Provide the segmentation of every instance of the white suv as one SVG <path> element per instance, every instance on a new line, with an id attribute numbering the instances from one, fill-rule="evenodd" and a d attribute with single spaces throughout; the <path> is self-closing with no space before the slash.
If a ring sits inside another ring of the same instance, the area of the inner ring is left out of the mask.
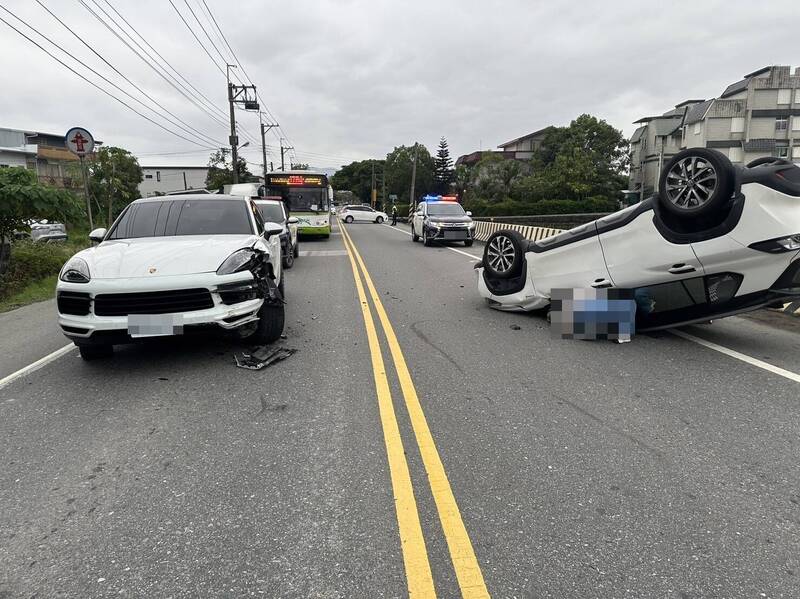
<path id="1" fill-rule="evenodd" d="M 377 211 L 371 207 L 362 205 L 350 205 L 342 208 L 339 214 L 340 219 L 347 223 L 351 223 L 355 221 L 371 222 L 380 224 L 388 220 L 388 215 L 384 212 Z"/>

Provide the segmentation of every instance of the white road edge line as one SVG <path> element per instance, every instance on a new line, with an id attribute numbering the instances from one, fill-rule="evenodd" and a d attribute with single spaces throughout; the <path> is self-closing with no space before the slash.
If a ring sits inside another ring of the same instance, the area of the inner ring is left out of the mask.
<path id="1" fill-rule="evenodd" d="M 668 331 L 675 335 L 744 362 L 786 378 L 795 382 L 800 382 L 800 374 L 789 371 L 733 350 L 674 329 Z M 453 251 L 465 255 L 476 260 L 480 260 L 480 258 L 466 252 L 446 246 L 444 246 Z M 382 224 L 385 226 L 410 236 L 411 233 L 390 225 Z"/>
<path id="2" fill-rule="evenodd" d="M 677 336 L 744 362 L 796 382 L 800 382 L 800 374 L 792 372 L 747 355 L 681 331 L 669 328 L 669 332 Z"/>
<path id="3" fill-rule="evenodd" d="M 469 253 L 458 249 L 447 246 L 441 246 L 443 247 L 457 253 L 461 254 L 470 258 L 476 261 L 480 261 L 481 257 Z M 409 236 L 411 236 L 410 232 L 385 224 L 381 225 L 390 229 L 400 232 Z"/>
<path id="4" fill-rule="evenodd" d="M 77 347 L 72 343 L 70 343 L 57 350 L 5 377 L 0 380 L 0 390 L 14 381 L 27 375 L 52 362 L 65 355 Z"/>

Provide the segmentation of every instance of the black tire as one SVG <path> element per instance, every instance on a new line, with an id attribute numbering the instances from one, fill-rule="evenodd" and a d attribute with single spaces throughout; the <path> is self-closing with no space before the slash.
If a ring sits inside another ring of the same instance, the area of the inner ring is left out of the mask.
<path id="1" fill-rule="evenodd" d="M 347 223 L 349 224 L 353 222 L 354 218 L 350 215 L 349 215 L 345 217 L 345 223 Z"/>
<path id="2" fill-rule="evenodd" d="M 384 221 L 383 217 L 382 216 L 378 216 L 376 219 L 376 223 L 378 224 L 382 224 Z"/>
<path id="3" fill-rule="evenodd" d="M 90 361 L 113 357 L 113 345 L 104 344 L 102 345 L 78 345 L 79 351 L 82 359 L 86 361 Z"/>
<path id="4" fill-rule="evenodd" d="M 282 264 L 285 269 L 291 269 L 294 263 L 295 253 L 294 249 L 290 241 L 286 243 L 288 244 L 287 252 L 282 257 Z"/>
<path id="5" fill-rule="evenodd" d="M 469 240 L 465 240 L 464 245 L 465 243 L 465 247 L 471 247 L 473 244 L 473 240 L 471 239 Z"/>
<path id="6" fill-rule="evenodd" d="M 433 244 L 433 239 L 429 237 L 428 232 L 426 228 L 423 228 L 422 234 L 423 242 L 426 247 L 431 247 Z"/>
<path id="7" fill-rule="evenodd" d="M 258 313 L 259 317 L 256 329 L 250 334 L 244 337 L 243 341 L 247 343 L 258 345 L 264 345 L 272 343 L 278 340 L 283 332 L 285 321 L 285 312 L 283 303 L 275 304 L 264 303 Z"/>
<path id="8" fill-rule="evenodd" d="M 418 242 L 419 240 L 419 235 L 416 234 L 413 224 L 412 223 L 411 230 L 412 238 L 412 242 Z"/>
<path id="9" fill-rule="evenodd" d="M 658 201 L 663 209 L 670 214 L 684 218 L 692 218 L 713 214 L 726 205 L 732 197 L 735 180 L 735 170 L 729 159 L 718 151 L 705 148 L 691 148 L 681 151 L 669 160 L 662 170 L 659 181 Z"/>
<path id="10" fill-rule="evenodd" d="M 484 249 L 482 263 L 488 275 L 495 279 L 509 279 L 519 276 L 522 271 L 524 260 L 524 255 L 527 248 L 527 242 L 520 233 L 510 230 L 500 230 L 488 238 Z"/>
<path id="11" fill-rule="evenodd" d="M 293 244 L 293 252 L 294 258 L 298 258 L 299 256 L 299 241 L 298 239 L 298 243 Z"/>

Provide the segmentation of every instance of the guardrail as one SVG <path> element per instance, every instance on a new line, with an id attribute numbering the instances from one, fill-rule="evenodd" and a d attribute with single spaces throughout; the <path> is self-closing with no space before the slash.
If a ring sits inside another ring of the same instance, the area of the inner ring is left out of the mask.
<path id="1" fill-rule="evenodd" d="M 492 233 L 501 230 L 513 230 L 518 232 L 525 238 L 529 240 L 535 241 L 558 234 L 564 230 L 560 229 L 546 227 L 532 226 L 501 222 L 477 221 L 476 219 L 474 238 L 480 241 L 486 241 Z"/>

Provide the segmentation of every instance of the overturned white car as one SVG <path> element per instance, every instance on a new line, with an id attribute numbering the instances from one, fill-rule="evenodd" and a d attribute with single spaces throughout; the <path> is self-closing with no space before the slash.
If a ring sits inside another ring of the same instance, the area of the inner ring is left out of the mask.
<path id="1" fill-rule="evenodd" d="M 744 167 L 734 167 L 725 155 L 713 150 L 698 148 L 681 151 L 663 167 L 657 196 L 620 211 L 541 241 L 529 242 L 513 231 L 498 231 L 487 240 L 482 261 L 476 266 L 479 292 L 493 308 L 515 312 L 548 308 L 552 289 L 613 287 L 633 290 L 637 305 L 636 324 L 638 331 L 708 320 L 781 303 L 800 296 L 800 167 L 780 158 L 762 158 Z"/>
<path id="2" fill-rule="evenodd" d="M 269 343 L 279 339 L 284 327 L 283 283 L 280 241 L 281 225 L 264 222 L 255 204 L 247 197 L 216 195 L 165 196 L 136 200 L 125 209 L 109 230 L 97 229 L 89 236 L 100 245 L 78 252 L 62 267 L 56 292 L 60 326 L 67 337 L 74 341 L 85 360 L 112 354 L 114 344 L 128 343 L 140 338 L 184 333 L 184 327 L 210 327 L 238 331 L 240 337 L 254 343 Z"/>

